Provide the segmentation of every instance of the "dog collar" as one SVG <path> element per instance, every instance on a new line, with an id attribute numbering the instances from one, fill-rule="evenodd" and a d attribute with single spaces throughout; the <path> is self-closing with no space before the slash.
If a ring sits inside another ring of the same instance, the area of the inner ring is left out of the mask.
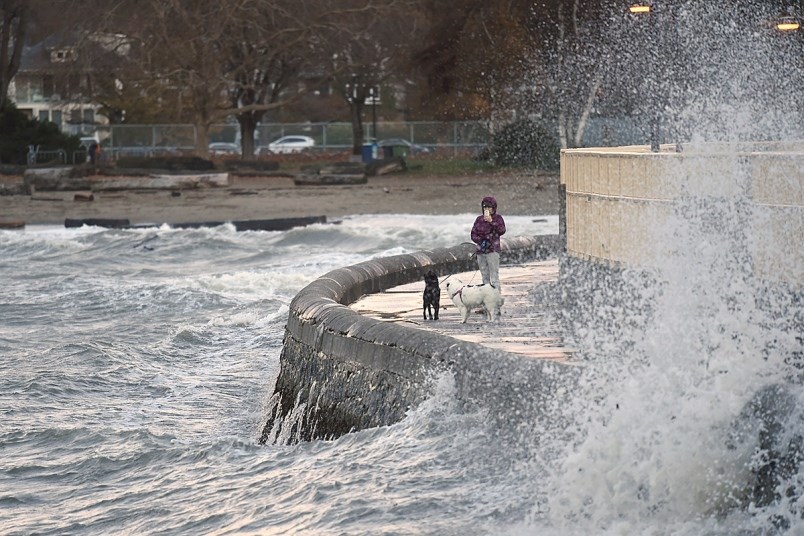
<path id="1" fill-rule="evenodd" d="M 461 302 L 463 303 L 462 295 L 462 291 L 464 287 L 461 287 L 456 293 L 450 296 L 451 299 L 454 299 L 455 296 L 459 296 Z"/>

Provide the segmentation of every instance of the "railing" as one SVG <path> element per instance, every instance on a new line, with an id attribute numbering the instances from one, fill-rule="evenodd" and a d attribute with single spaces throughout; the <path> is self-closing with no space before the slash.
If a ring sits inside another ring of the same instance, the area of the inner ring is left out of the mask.
<path id="1" fill-rule="evenodd" d="M 88 161 L 88 156 L 86 150 L 81 150 L 72 152 L 72 164 L 77 165 Z"/>
<path id="2" fill-rule="evenodd" d="M 45 151 L 41 150 L 34 146 L 30 146 L 27 156 L 27 161 L 28 165 L 33 165 L 45 163 L 52 163 L 57 162 L 60 164 L 67 164 L 67 155 L 66 151 L 62 149 Z"/>

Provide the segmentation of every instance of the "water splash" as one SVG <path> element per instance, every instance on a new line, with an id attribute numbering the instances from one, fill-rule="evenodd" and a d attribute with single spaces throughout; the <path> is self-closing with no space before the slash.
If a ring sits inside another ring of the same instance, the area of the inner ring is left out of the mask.
<path id="1" fill-rule="evenodd" d="M 577 306 L 567 312 L 579 354 L 589 365 L 569 408 L 571 437 L 558 459 L 546 462 L 552 473 L 546 511 L 550 524 L 564 531 L 598 533 L 689 533 L 752 530 L 758 527 L 803 528 L 801 440 L 804 430 L 804 399 L 799 378 L 804 314 L 801 292 L 756 276 L 751 255 L 757 240 L 751 223 L 758 208 L 749 195 L 747 168 L 738 149 L 723 159 L 724 146 L 716 147 L 720 157 L 702 166 L 701 159 L 689 158 L 667 169 L 675 177 L 707 182 L 714 191 L 730 191 L 730 195 L 682 195 L 673 202 L 669 218 L 652 232 L 654 268 L 619 270 L 567 262 L 563 278 Z M 779 237 L 778 251 L 783 254 L 785 237 Z M 744 431 L 735 442 L 735 429 Z"/>
<path id="2" fill-rule="evenodd" d="M 606 268 L 568 260 L 562 266 L 562 294 L 575 306 L 565 311 L 565 319 L 586 369 L 570 404 L 559 416 L 571 424 L 553 432 L 552 446 L 540 454 L 550 473 L 544 502 L 534 508 L 532 524 L 558 534 L 761 534 L 804 531 L 802 440 L 804 433 L 804 394 L 801 385 L 801 366 L 804 353 L 804 296 L 801 289 L 755 271 L 757 247 L 787 256 L 804 245 L 797 233 L 800 207 L 772 238 L 760 233 L 767 209 L 753 200 L 748 141 L 801 139 L 804 43 L 785 41 L 766 26 L 772 11 L 770 3 L 736 2 L 727 5 L 693 1 L 672 3 L 670 25 L 678 49 L 665 52 L 663 114 L 666 130 L 684 142 L 684 153 L 668 167 L 666 179 L 680 185 L 682 194 L 670 203 L 669 218 L 651 230 L 652 267 Z"/>

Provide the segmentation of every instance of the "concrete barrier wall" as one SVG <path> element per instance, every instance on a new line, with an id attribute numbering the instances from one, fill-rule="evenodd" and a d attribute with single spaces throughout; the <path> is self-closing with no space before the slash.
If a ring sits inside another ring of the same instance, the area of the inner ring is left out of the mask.
<path id="1" fill-rule="evenodd" d="M 677 153 L 669 146 L 654 154 L 645 147 L 625 147 L 563 150 L 561 157 L 561 185 L 566 191 L 565 221 L 566 249 L 569 255 L 604 263 L 612 263 L 659 270 L 671 244 L 663 243 L 661 230 L 678 224 L 678 207 L 690 199 L 713 204 L 742 203 L 747 205 L 746 240 L 752 261 L 754 274 L 760 278 L 801 289 L 804 284 L 804 142 L 753 144 L 705 144 L 685 146 L 684 152 Z"/>
<path id="2" fill-rule="evenodd" d="M 347 306 L 364 295 L 420 280 L 432 269 L 441 276 L 476 269 L 473 243 L 458 246 L 371 260 L 327 273 L 300 291 L 291 302 L 274 399 L 277 406 L 262 435 L 262 442 L 275 442 L 281 436 L 299 439 L 338 436 L 353 430 L 396 423 L 431 393 L 432 382 L 440 372 L 450 371 L 455 378 L 458 397 L 477 399 L 487 394 L 489 404 L 505 404 L 526 391 L 540 391 L 529 402 L 549 396 L 558 376 L 552 372 L 559 369 L 572 370 L 572 366 L 524 359 L 436 333 L 363 317 Z M 502 264 L 554 257 L 561 246 L 557 236 L 503 238 L 501 260 Z"/>

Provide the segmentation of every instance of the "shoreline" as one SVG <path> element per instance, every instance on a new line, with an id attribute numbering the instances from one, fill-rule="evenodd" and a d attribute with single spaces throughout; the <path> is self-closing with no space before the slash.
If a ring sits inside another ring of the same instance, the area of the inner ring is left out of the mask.
<path id="1" fill-rule="evenodd" d="M 557 214 L 559 209 L 558 175 L 524 172 L 450 176 L 431 176 L 396 174 L 368 178 L 367 184 L 345 185 L 296 186 L 291 177 L 271 176 L 232 176 L 231 186 L 179 190 L 178 195 L 169 190 L 136 190 L 92 192 L 92 200 L 87 200 L 87 192 L 63 191 L 38 191 L 32 196 L 22 195 L 0 196 L 0 223 L 21 221 L 31 225 L 63 225 L 65 220 L 94 218 L 127 219 L 133 224 L 152 224 L 215 221 L 226 221 L 325 216 L 329 219 L 365 214 L 389 214 L 452 215 L 478 212 L 480 200 L 487 195 L 496 196 L 501 215 L 547 216 Z M 14 179 L 0 177 L 7 183 Z"/>

